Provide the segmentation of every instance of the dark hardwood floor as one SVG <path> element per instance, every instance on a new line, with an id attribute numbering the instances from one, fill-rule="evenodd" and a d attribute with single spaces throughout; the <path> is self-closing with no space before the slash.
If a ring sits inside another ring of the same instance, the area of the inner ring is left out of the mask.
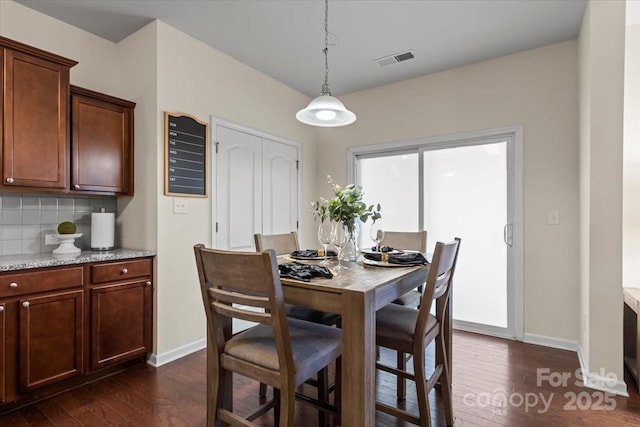
<path id="1" fill-rule="evenodd" d="M 628 381 L 630 398 L 607 396 L 603 393 L 577 386 L 576 370 L 579 366 L 575 353 L 461 332 L 454 332 L 453 386 L 455 426 L 640 426 L 640 397 L 632 382 Z M 193 427 L 205 425 L 205 351 L 199 352 L 156 369 L 145 365 L 139 365 L 107 378 L 0 417 L 0 427 L 65 426 L 101 426 L 156 427 L 160 426 Z M 258 383 L 236 376 L 235 406 L 237 411 L 247 410 L 258 403 L 257 393 Z M 395 404 L 395 379 L 383 373 L 378 376 L 378 399 Z M 296 426 L 316 426 L 317 413 L 300 402 L 297 406 Z M 430 398 L 435 426 L 443 425 L 444 414 L 437 395 L 433 391 Z M 377 426 L 400 426 L 411 425 L 377 412 Z M 415 392 L 409 388 L 406 408 L 416 410 Z M 270 412 L 259 419 L 260 425 L 272 426 L 272 416 Z M 394 360 L 394 354 L 383 350 L 381 357 L 385 360 Z M 560 386 L 562 374 L 567 380 Z"/>

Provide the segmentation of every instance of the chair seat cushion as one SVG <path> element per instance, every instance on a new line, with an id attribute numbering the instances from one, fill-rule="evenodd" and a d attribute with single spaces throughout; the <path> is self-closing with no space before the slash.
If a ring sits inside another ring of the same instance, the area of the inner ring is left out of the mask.
<path id="1" fill-rule="evenodd" d="M 304 380 L 327 365 L 341 354 L 341 330 L 320 324 L 288 318 L 289 332 L 291 341 L 293 358 L 296 376 L 303 373 L 308 373 Z M 238 334 L 228 341 L 224 348 L 224 352 L 238 359 L 275 371 L 280 370 L 273 329 L 270 325 L 261 324 Z"/>
<path id="2" fill-rule="evenodd" d="M 402 351 L 409 353 L 413 353 L 413 341 L 419 310 L 395 304 L 390 304 L 377 311 L 376 316 L 376 341 L 378 345 Z M 426 333 L 440 326 L 434 316 L 429 315 L 426 328 Z"/>
<path id="3" fill-rule="evenodd" d="M 337 324 L 340 319 L 340 315 L 295 305 L 287 305 L 286 308 L 288 317 L 298 319 L 330 326 Z"/>
<path id="4" fill-rule="evenodd" d="M 391 303 L 409 307 L 419 307 L 421 296 L 422 298 L 422 293 L 417 290 L 411 290 L 398 298 Z"/>

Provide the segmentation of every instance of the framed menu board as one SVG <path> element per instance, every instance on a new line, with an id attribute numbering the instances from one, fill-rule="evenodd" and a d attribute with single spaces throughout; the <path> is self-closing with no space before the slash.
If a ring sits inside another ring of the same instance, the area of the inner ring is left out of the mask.
<path id="1" fill-rule="evenodd" d="M 200 121 L 194 117 L 183 113 L 173 113 L 165 112 L 165 179 L 164 194 L 185 197 L 207 197 L 208 189 L 207 169 L 208 159 L 208 124 Z"/>

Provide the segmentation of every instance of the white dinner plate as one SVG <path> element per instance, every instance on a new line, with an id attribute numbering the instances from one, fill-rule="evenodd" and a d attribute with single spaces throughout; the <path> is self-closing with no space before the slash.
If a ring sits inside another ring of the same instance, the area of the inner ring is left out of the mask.
<path id="1" fill-rule="evenodd" d="M 361 249 L 360 252 L 362 252 L 364 254 L 379 254 L 382 253 L 378 251 L 374 251 L 370 249 Z M 395 249 L 390 252 L 385 252 L 383 253 L 392 254 L 397 254 L 402 252 L 399 250 L 398 250 Z"/>
<path id="2" fill-rule="evenodd" d="M 322 257 L 304 257 L 298 256 L 288 255 L 290 259 L 291 258 L 297 260 L 320 260 L 329 259 L 329 260 L 338 258 L 337 257 L 337 255 Z"/>
<path id="3" fill-rule="evenodd" d="M 395 264 L 387 262 L 379 261 L 372 260 L 364 258 L 363 260 L 363 264 L 371 266 L 384 267 L 392 267 L 390 268 L 399 267 L 414 267 L 411 265 Z"/>

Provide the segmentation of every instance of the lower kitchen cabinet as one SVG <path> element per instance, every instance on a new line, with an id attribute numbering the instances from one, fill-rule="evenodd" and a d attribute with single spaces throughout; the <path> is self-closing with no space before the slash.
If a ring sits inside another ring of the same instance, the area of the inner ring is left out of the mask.
<path id="1" fill-rule="evenodd" d="M 73 377 L 82 373 L 83 327 L 83 290 L 58 293 L 52 295 L 27 297 L 18 300 L 19 320 L 19 391 L 23 393 L 63 380 Z"/>
<path id="2" fill-rule="evenodd" d="M 149 276 L 149 280 L 113 284 L 91 288 L 91 350 L 90 369 L 94 370 L 113 365 L 123 361 L 148 353 L 151 349 L 151 319 L 152 283 Z"/>
<path id="3" fill-rule="evenodd" d="M 7 375 L 6 364 L 5 349 L 6 337 L 5 333 L 6 329 L 7 315 L 6 304 L 2 303 L 0 305 L 0 338 L 2 345 L 0 345 L 0 403 L 6 402 L 6 390 L 5 386 L 6 382 L 6 373 Z"/>
<path id="4" fill-rule="evenodd" d="M 148 257 L 125 260 L 97 262 L 78 265 L 32 269 L 0 273 L 0 414 L 48 396 L 108 374 L 131 364 L 144 361 L 152 348 L 153 258 Z"/>

